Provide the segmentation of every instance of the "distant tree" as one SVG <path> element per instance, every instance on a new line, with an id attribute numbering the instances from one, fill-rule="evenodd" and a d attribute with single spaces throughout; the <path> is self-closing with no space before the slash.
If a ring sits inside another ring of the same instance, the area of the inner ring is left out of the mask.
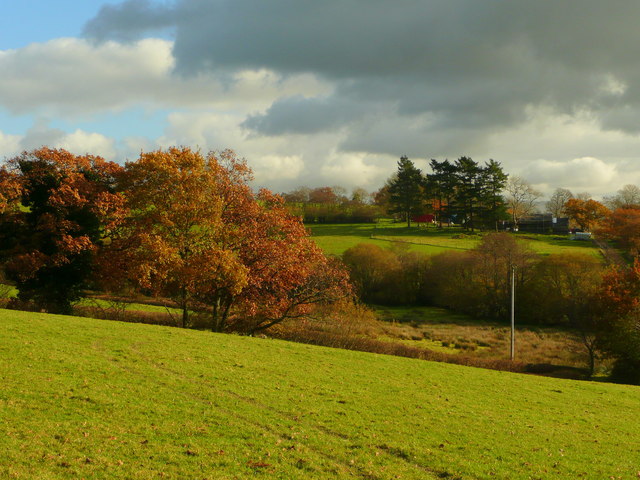
<path id="1" fill-rule="evenodd" d="M 582 201 L 586 201 L 592 199 L 592 195 L 588 192 L 584 191 L 586 192 L 579 192 L 576 194 L 575 194 L 574 198 Z"/>
<path id="2" fill-rule="evenodd" d="M 66 151 L 42 147 L 9 160 L 9 169 L 0 175 L 6 183 L 7 178 L 19 181 L 19 191 L 12 180 L 10 190 L 3 190 L 3 196 L 13 198 L 19 192 L 21 209 L 6 209 L 0 217 L 0 252 L 7 262 L 5 266 L 8 277 L 17 284 L 20 301 L 31 302 L 36 308 L 55 313 L 70 313 L 72 303 L 80 298 L 83 289 L 87 288 L 93 274 L 95 254 L 120 217 L 124 199 L 116 192 L 117 176 L 122 169 L 118 165 L 94 156 L 76 156 Z"/>
<path id="3" fill-rule="evenodd" d="M 588 355 L 589 377 L 594 374 L 598 348 L 597 341 L 597 316 L 594 307 L 594 298 L 600 287 L 603 271 L 603 265 L 599 260 L 591 255 L 574 253 L 552 254 L 542 258 L 534 267 L 530 279 L 520 295 L 521 315 L 531 323 L 565 324 L 576 331 Z"/>
<path id="4" fill-rule="evenodd" d="M 469 158 L 463 156 L 458 159 L 455 164 L 456 169 L 455 172 L 457 178 L 456 201 L 457 208 L 456 213 L 460 216 L 464 223 L 465 228 L 474 231 L 476 219 L 480 205 L 480 200 L 482 192 L 482 170 L 478 163 Z"/>
<path id="5" fill-rule="evenodd" d="M 363 188 L 358 187 L 358 188 L 353 189 L 351 197 L 351 202 L 357 204 L 364 204 L 368 203 L 371 196 L 367 191 Z"/>
<path id="6" fill-rule="evenodd" d="M 389 188 L 392 180 L 396 178 L 394 173 L 385 183 L 381 188 L 372 194 L 372 200 L 373 204 L 379 208 L 388 215 L 391 209 Z"/>
<path id="7" fill-rule="evenodd" d="M 485 224 L 489 225 L 497 231 L 499 221 L 508 218 L 505 201 L 502 193 L 508 180 L 508 176 L 503 170 L 500 163 L 490 159 L 481 170 L 480 187 L 480 193 L 481 213 Z"/>
<path id="8" fill-rule="evenodd" d="M 423 181 L 421 172 L 408 157 L 403 156 L 398 163 L 398 169 L 395 177 L 390 180 L 388 189 L 389 195 L 390 213 L 401 213 L 407 222 L 407 226 L 411 227 L 411 220 L 412 216 L 422 213 L 424 208 Z"/>
<path id="9" fill-rule="evenodd" d="M 541 193 L 533 188 L 530 183 L 520 176 L 511 176 L 508 181 L 505 188 L 506 194 L 506 202 L 512 221 L 514 228 L 518 228 L 519 223 L 521 219 L 535 212 L 537 200 L 541 197 Z"/>
<path id="10" fill-rule="evenodd" d="M 565 205 L 565 212 L 579 227 L 585 231 L 589 231 L 593 228 L 603 219 L 609 214 L 609 210 L 601 203 L 592 199 L 585 200 L 577 198 L 573 198 L 568 200 Z"/>
<path id="11" fill-rule="evenodd" d="M 545 205 L 546 211 L 556 218 L 562 217 L 566 215 L 565 208 L 566 202 L 574 197 L 570 190 L 563 188 L 557 188 L 546 203 Z"/>
<path id="12" fill-rule="evenodd" d="M 597 231 L 597 235 L 619 242 L 620 246 L 630 252 L 633 256 L 637 256 L 640 252 L 640 208 L 625 208 L 621 207 L 616 209 L 603 219 Z"/>
<path id="13" fill-rule="evenodd" d="M 533 263 L 537 260 L 537 257 L 527 244 L 504 232 L 485 235 L 473 252 L 476 259 L 476 287 L 481 293 L 481 299 L 476 307 L 481 315 L 483 314 L 492 318 L 507 320 L 510 309 L 510 289 L 512 269 L 516 267 L 516 281 L 520 290 L 527 280 Z"/>
<path id="14" fill-rule="evenodd" d="M 311 189 L 305 186 L 303 186 L 289 192 L 282 194 L 282 195 L 286 202 L 291 203 L 305 203 L 309 201 L 309 197 Z"/>
<path id="15" fill-rule="evenodd" d="M 309 203 L 331 204 L 335 204 L 339 202 L 339 197 L 334 191 L 333 187 L 320 187 L 312 189 L 309 193 Z"/>
<path id="16" fill-rule="evenodd" d="M 620 208 L 628 209 L 635 208 L 640 208 L 640 189 L 637 185 L 627 184 L 621 189 L 617 191 L 616 195 L 609 197 L 605 197 L 603 202 L 609 209 L 614 210 Z"/>
<path id="17" fill-rule="evenodd" d="M 361 243 L 344 251 L 342 258 L 350 272 L 351 279 L 358 291 L 360 298 L 367 302 L 373 302 L 384 303 L 388 296 L 388 292 L 390 285 L 390 277 L 401 269 L 401 264 L 396 254 L 389 249 L 385 249 L 373 244 Z"/>
<path id="18" fill-rule="evenodd" d="M 430 163 L 431 173 L 426 175 L 426 195 L 431 201 L 433 209 L 436 215 L 440 229 L 443 224 L 443 216 L 449 219 L 453 212 L 454 200 L 457 188 L 456 166 L 446 159 L 440 162 L 432 158 Z"/>
<path id="19" fill-rule="evenodd" d="M 339 185 L 335 185 L 331 187 L 331 188 L 337 198 L 337 202 L 335 203 L 345 203 L 349 201 L 349 199 L 347 196 L 347 189 Z"/>

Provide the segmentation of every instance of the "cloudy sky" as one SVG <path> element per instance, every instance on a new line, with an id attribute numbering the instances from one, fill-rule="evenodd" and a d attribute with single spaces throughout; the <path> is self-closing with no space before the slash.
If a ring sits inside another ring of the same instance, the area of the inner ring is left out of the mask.
<path id="1" fill-rule="evenodd" d="M 140 151 L 173 145 L 188 145 L 205 151 L 232 148 L 247 159 L 255 171 L 256 184 L 284 192 L 298 186 L 338 185 L 376 190 L 395 169 L 398 156 L 407 155 L 424 169 L 429 158 L 454 159 L 464 154 L 482 162 L 492 158 L 502 163 L 507 172 L 523 176 L 547 194 L 558 186 L 600 197 L 630 183 L 640 184 L 640 63 L 638 59 L 640 4 L 637 0 L 397 0 L 176 0 L 172 1 L 26 0 L 4 4 L 0 30 L 0 159 L 43 144 L 97 154 L 118 162 L 136 158 Z"/>

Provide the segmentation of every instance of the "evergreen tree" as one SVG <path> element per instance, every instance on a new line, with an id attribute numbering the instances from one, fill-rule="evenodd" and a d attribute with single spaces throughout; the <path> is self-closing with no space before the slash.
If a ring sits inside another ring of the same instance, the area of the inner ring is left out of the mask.
<path id="1" fill-rule="evenodd" d="M 506 185 L 508 177 L 504 172 L 500 163 L 490 159 L 485 165 L 481 172 L 481 181 L 480 190 L 482 206 L 482 214 L 484 223 L 497 231 L 499 221 L 508 218 L 507 209 L 505 201 L 502 192 Z"/>
<path id="2" fill-rule="evenodd" d="M 406 218 L 408 227 L 411 227 L 411 216 L 423 213 L 424 208 L 423 197 L 423 178 L 420 170 L 406 156 L 402 156 L 398 164 L 398 170 L 395 177 L 391 181 L 389 185 L 389 193 L 390 213 L 400 213 Z"/>
<path id="3" fill-rule="evenodd" d="M 432 158 L 430 165 L 432 173 L 426 175 L 426 188 L 427 194 L 432 202 L 437 218 L 440 227 L 442 227 L 443 217 L 449 218 L 453 210 L 457 183 L 456 166 L 447 159 L 441 162 Z"/>
<path id="4" fill-rule="evenodd" d="M 466 229 L 474 230 L 475 226 L 477 210 L 478 210 L 482 189 L 482 170 L 478 163 L 467 157 L 463 156 L 458 159 L 455 164 L 458 183 L 457 188 L 457 204 L 456 212 L 464 223 Z"/>

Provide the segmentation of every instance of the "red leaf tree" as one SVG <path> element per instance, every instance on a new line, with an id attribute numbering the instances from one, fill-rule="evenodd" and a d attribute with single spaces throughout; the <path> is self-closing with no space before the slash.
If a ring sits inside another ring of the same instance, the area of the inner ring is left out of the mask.
<path id="1" fill-rule="evenodd" d="M 280 198 L 265 190 L 256 195 L 250 189 L 251 172 L 246 163 L 229 150 L 205 155 L 187 148 L 172 148 L 142 154 L 137 162 L 127 163 L 123 183 L 130 214 L 110 246 L 110 260 L 105 262 L 106 277 L 113 279 L 126 277 L 138 286 L 175 299 L 183 310 L 183 326 L 189 324 L 189 310 L 205 305 L 211 316 L 210 329 L 217 331 L 234 328 L 252 332 L 268 328 L 287 319 L 310 315 L 314 303 L 330 301 L 349 292 L 346 276 L 341 269 L 329 262 L 311 240 L 299 219 L 289 214 Z"/>
<path id="2" fill-rule="evenodd" d="M 6 261 L 5 266 L 8 277 L 17 284 L 20 300 L 33 303 L 35 307 L 57 313 L 68 313 L 71 309 L 71 303 L 80 297 L 81 290 L 85 288 L 92 275 L 94 255 L 98 247 L 120 215 L 124 199 L 115 190 L 117 173 L 122 169 L 118 165 L 94 156 L 76 156 L 64 150 L 41 148 L 21 155 L 9 161 L 8 167 L 0 175 L 0 182 L 10 187 L 4 190 L 0 208 L 4 211 L 0 217 L 0 249 Z M 11 204 L 22 208 L 7 208 Z"/>

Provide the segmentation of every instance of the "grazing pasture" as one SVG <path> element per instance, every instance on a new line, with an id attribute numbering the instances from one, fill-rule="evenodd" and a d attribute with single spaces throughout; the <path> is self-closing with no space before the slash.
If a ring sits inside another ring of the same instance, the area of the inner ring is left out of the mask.
<path id="1" fill-rule="evenodd" d="M 14 311 L 0 310 L 0 412 L 1 420 L 0 478 L 34 479 L 109 478 L 288 479 L 486 479 L 570 479 L 637 478 L 640 449 L 640 426 L 635 418 L 640 405 L 640 390 L 636 387 L 538 377 L 278 341 L 171 328 Z"/>

